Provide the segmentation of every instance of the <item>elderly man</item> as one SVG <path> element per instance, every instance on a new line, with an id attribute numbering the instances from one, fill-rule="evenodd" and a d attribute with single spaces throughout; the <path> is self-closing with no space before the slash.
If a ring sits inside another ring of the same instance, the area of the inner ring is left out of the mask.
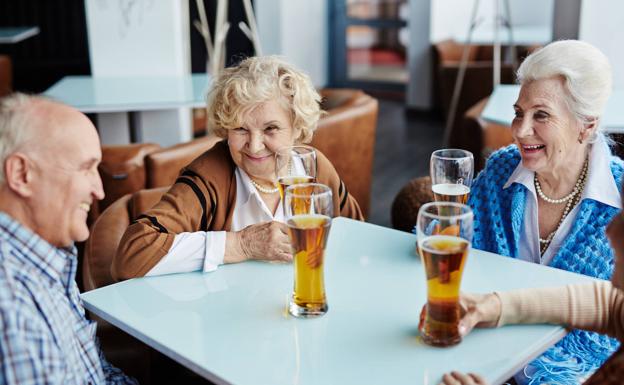
<path id="1" fill-rule="evenodd" d="M 85 116 L 72 108 L 40 98 L 17 93 L 0 99 L 0 232 L 0 384 L 101 384 L 105 383 L 132 384 L 137 383 L 105 361 L 95 337 L 96 324 L 86 319 L 75 280 L 77 260 L 73 242 L 85 240 L 90 233 L 85 220 L 93 200 L 102 199 L 104 195 L 97 168 L 101 158 L 100 144 L 95 128 Z"/>

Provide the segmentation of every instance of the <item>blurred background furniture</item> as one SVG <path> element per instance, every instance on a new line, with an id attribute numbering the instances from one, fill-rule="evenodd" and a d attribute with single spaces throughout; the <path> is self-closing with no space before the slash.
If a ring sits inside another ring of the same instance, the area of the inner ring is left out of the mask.
<path id="1" fill-rule="evenodd" d="M 123 112 L 128 114 L 129 142 L 140 142 L 144 139 L 157 142 L 161 145 L 168 145 L 188 141 L 191 137 L 191 132 L 187 133 L 173 127 L 169 130 L 161 130 L 156 133 L 149 130 L 149 122 L 141 122 L 141 111 L 165 111 L 178 108 L 195 107 L 204 107 L 206 103 L 205 99 L 212 78 L 205 74 L 194 74 L 184 76 L 161 76 L 141 77 L 137 76 L 117 77 L 66 76 L 45 91 L 44 95 L 69 105 L 85 113 L 114 113 Z M 128 143 L 128 137 L 122 138 L 117 136 L 115 132 L 109 133 L 104 130 L 99 133 L 103 143 L 108 144 Z"/>
<path id="2" fill-rule="evenodd" d="M 417 215 L 420 208 L 423 204 L 430 202 L 434 200 L 433 193 L 431 187 L 431 178 L 427 176 L 415 178 L 408 182 L 399 192 L 393 200 L 391 211 L 391 219 L 393 228 L 401 231 L 412 232 L 416 223 Z"/>
<path id="3" fill-rule="evenodd" d="M 0 97 L 9 94 L 12 90 L 12 63 L 10 57 L 7 55 L 0 55 Z"/>
<path id="4" fill-rule="evenodd" d="M 471 45 L 468 49 L 468 61 L 453 125 L 454 129 L 459 124 L 466 110 L 482 99 L 490 95 L 493 90 L 493 80 L 492 76 L 493 68 L 493 47 L 489 45 Z M 434 72 L 433 76 L 434 82 L 433 94 L 436 108 L 447 118 L 449 110 L 455 83 L 459 68 L 464 45 L 454 40 L 448 39 L 432 45 L 433 52 Z M 501 84 L 514 84 L 515 78 L 513 66 L 509 63 L 501 63 Z M 537 46 L 514 46 L 519 63 Z M 451 140 L 455 133 L 453 129 Z"/>
<path id="5" fill-rule="evenodd" d="M 311 144 L 325 154 L 334 166 L 351 194 L 358 202 L 365 218 L 367 218 L 369 214 L 375 139 L 378 111 L 378 101 L 374 98 L 359 90 L 351 89 L 324 89 L 319 91 L 323 98 L 322 107 L 327 113 L 320 120 Z"/>
<path id="6" fill-rule="evenodd" d="M 110 272 L 113 259 L 120 240 L 131 221 L 158 201 L 167 188 L 147 190 L 140 190 L 132 194 L 128 194 L 117 200 L 104 210 L 92 226 L 90 236 L 86 242 L 82 262 L 82 284 L 85 291 L 91 290 L 114 283 Z M 97 334 L 106 357 L 114 365 L 120 368 L 126 373 L 135 377 L 142 383 L 150 383 L 151 377 L 153 352 L 147 346 L 105 321 L 90 313 L 90 318 L 98 323 Z"/>

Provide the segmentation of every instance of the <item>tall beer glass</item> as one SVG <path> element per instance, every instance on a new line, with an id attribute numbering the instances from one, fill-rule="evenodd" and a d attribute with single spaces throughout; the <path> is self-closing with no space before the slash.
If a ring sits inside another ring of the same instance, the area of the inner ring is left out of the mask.
<path id="1" fill-rule="evenodd" d="M 458 329 L 460 319 L 459 292 L 464 267 L 472 240 L 473 230 L 473 213 L 467 205 L 450 202 L 432 202 L 422 206 L 419 211 L 417 221 L 418 250 L 426 273 L 427 285 L 427 302 L 425 316 L 420 328 L 421 336 L 426 344 L 437 346 L 449 346 L 459 343 L 461 339 Z"/>
<path id="2" fill-rule="evenodd" d="M 433 152 L 431 156 L 430 165 L 430 174 L 432 182 L 432 188 L 434 195 L 435 201 L 445 201 L 465 204 L 468 198 L 473 177 L 474 167 L 474 162 L 472 153 L 468 151 L 459 149 L 442 149 Z"/>
<path id="3" fill-rule="evenodd" d="M 306 184 L 297 184 L 287 187 L 285 191 L 284 205 L 285 217 L 289 232 L 293 256 L 294 274 L 294 288 L 289 307 L 289 313 L 296 317 L 313 317 L 325 314 L 328 309 L 324 284 L 324 252 L 331 224 L 333 209 L 332 193 L 329 187 L 322 184 L 308 183 Z"/>
<path id="4" fill-rule="evenodd" d="M 285 190 L 288 186 L 299 183 L 312 183 L 316 181 L 316 152 L 314 148 L 306 145 L 299 145 L 297 146 L 292 146 L 279 149 L 276 153 L 276 174 L 281 197 L 283 199 Z"/>

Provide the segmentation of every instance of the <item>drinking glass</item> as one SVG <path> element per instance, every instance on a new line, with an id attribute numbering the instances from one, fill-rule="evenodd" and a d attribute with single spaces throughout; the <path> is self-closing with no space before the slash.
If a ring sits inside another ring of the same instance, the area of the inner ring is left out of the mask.
<path id="1" fill-rule="evenodd" d="M 473 178 L 474 166 L 474 162 L 472 153 L 468 151 L 459 149 L 443 149 L 432 152 L 430 164 L 430 174 L 432 182 L 432 188 L 435 200 L 466 204 Z"/>
<path id="2" fill-rule="evenodd" d="M 420 326 L 420 334 L 425 343 L 436 346 L 450 346 L 460 342 L 461 338 L 458 328 L 460 317 L 459 295 L 462 276 L 467 256 L 471 245 L 473 233 L 473 213 L 469 206 L 463 204 L 451 202 L 431 202 L 422 206 L 419 211 L 416 225 L 418 249 L 426 273 L 427 285 L 427 301 L 424 319 Z"/>
<path id="3" fill-rule="evenodd" d="M 280 149 L 276 152 L 276 174 L 281 197 L 283 199 L 285 190 L 288 186 L 299 183 L 312 183 L 316 181 L 316 152 L 314 148 L 306 145 L 285 147 Z"/>
<path id="4" fill-rule="evenodd" d="M 312 183 L 289 185 L 285 190 L 284 207 L 286 223 L 287 223 L 293 256 L 294 274 L 294 288 L 289 307 L 289 313 L 296 317 L 313 317 L 325 314 L 328 309 L 324 284 L 324 253 L 330 228 L 333 211 L 332 193 L 330 188 L 322 184 Z"/>

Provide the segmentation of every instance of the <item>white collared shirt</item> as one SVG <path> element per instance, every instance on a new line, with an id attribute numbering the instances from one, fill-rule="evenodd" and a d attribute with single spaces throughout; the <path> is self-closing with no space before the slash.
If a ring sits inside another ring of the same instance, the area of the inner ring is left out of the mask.
<path id="1" fill-rule="evenodd" d="M 540 255 L 537 196 L 534 184 L 534 172 L 523 167 L 521 161 L 503 187 L 505 189 L 509 187 L 514 183 L 519 183 L 525 186 L 529 192 L 526 196 L 526 202 L 524 216 L 524 224 L 519 243 L 519 258 L 528 261 L 548 265 L 558 251 L 573 225 L 576 216 L 579 210 L 580 204 L 576 205 L 570 212 L 556 231 L 554 237 L 543 255 Z M 621 209 L 621 198 L 614 178 L 611 172 L 610 163 L 610 157 L 611 153 L 604 139 L 600 135 L 598 140 L 592 145 L 589 156 L 588 175 L 584 190 L 581 195 L 581 200 L 590 199 Z"/>
<path id="2" fill-rule="evenodd" d="M 185 232 L 176 235 L 169 251 L 146 275 L 150 276 L 201 270 L 207 272 L 216 270 L 223 262 L 225 251 L 226 231 L 199 231 L 197 232 Z M 234 232 L 239 231 L 250 225 L 268 221 L 274 221 L 285 222 L 281 199 L 274 216 L 270 211 L 255 188 L 251 183 L 250 177 L 241 169 L 237 167 L 235 173 L 237 190 L 231 227 L 230 231 Z"/>

